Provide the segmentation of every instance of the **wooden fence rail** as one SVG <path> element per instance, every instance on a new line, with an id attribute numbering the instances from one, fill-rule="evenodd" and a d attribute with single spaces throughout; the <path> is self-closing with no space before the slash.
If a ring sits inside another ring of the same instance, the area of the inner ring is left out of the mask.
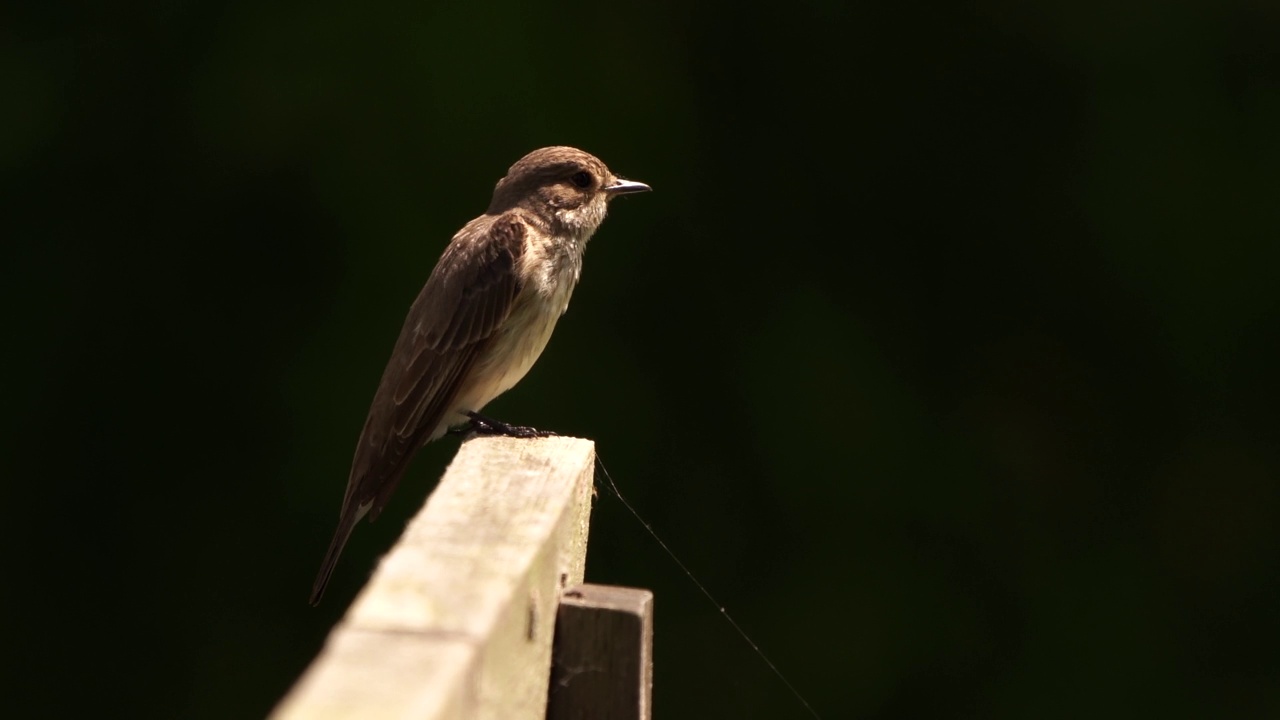
<path id="1" fill-rule="evenodd" d="M 582 585 L 593 487 L 594 445 L 588 440 L 554 437 L 537 439 L 477 438 L 464 442 L 441 482 L 330 636 L 322 652 L 272 714 L 275 720 L 318 720 L 342 718 L 414 720 L 530 720 L 579 718 L 649 720 L 651 673 L 652 595 L 643 590 Z M 558 666 L 553 684 L 553 639 Z"/>

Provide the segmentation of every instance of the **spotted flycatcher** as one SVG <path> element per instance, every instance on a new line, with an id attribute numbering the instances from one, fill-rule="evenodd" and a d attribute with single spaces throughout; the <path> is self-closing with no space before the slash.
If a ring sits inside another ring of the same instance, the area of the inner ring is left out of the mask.
<path id="1" fill-rule="evenodd" d="M 454 427 L 468 423 L 475 432 L 527 436 L 543 434 L 529 428 L 505 425 L 477 414 L 487 403 L 520 381 L 542 352 L 579 279 L 586 244 L 605 218 L 609 202 L 615 196 L 651 190 L 646 184 L 618 179 L 598 158 L 572 147 L 549 147 L 533 151 L 514 164 L 496 186 L 487 211 L 463 227 L 450 242 L 409 311 L 376 392 L 358 442 L 336 530 L 313 587 L 310 602 L 317 605 L 353 528 L 363 518 L 377 519 L 419 448 Z"/>

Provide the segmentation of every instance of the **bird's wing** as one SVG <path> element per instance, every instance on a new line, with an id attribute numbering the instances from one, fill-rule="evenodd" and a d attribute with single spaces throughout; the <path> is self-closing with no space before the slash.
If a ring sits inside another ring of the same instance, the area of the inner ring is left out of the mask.
<path id="1" fill-rule="evenodd" d="M 353 528 L 365 514 L 376 519 L 416 453 L 449 412 L 462 383 L 509 313 L 521 287 L 516 269 L 524 248 L 525 226 L 516 216 L 504 215 L 494 219 L 486 215 L 469 224 L 453 238 L 409 312 L 377 390 L 357 446 L 337 528 L 312 588 L 311 604 L 318 604 Z"/>
<path id="2" fill-rule="evenodd" d="M 523 251 L 526 226 L 516 217 L 505 215 L 491 222 L 485 217 L 461 230 L 445 251 L 429 279 L 411 307 L 373 401 L 355 453 L 342 513 L 343 517 L 374 500 L 370 518 L 377 517 L 418 449 L 428 440 L 450 410 L 462 382 L 509 313 L 522 285 L 516 269 Z"/>

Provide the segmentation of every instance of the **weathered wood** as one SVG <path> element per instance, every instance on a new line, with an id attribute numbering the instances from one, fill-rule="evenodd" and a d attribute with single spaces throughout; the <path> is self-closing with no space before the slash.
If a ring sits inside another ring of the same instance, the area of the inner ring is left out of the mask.
<path id="1" fill-rule="evenodd" d="M 512 720 L 544 718 L 556 606 L 562 588 L 581 582 L 584 569 L 594 462 L 594 444 L 586 440 L 556 437 L 539 439 L 477 438 L 464 443 L 440 483 L 329 638 L 323 651 L 272 715 L 279 720 L 338 718 L 417 720 L 473 719 Z"/>
<path id="2" fill-rule="evenodd" d="M 557 615 L 552 675 L 547 713 L 547 720 L 651 720 L 653 595 L 649 590 L 588 584 L 571 588 L 563 593 Z"/>

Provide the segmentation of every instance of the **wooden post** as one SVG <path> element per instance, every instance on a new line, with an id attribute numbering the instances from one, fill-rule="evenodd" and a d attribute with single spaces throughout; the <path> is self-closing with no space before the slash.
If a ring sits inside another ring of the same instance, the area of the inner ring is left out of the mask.
<path id="1" fill-rule="evenodd" d="M 581 585 L 564 591 L 557 616 L 551 685 L 546 720 L 651 720 L 653 608 L 653 593 L 647 590 L 598 585 Z"/>
<path id="2" fill-rule="evenodd" d="M 542 720 L 545 716 L 555 612 L 562 589 L 582 582 L 593 484 L 594 444 L 586 440 L 556 437 L 539 439 L 477 438 L 464 443 L 435 491 L 326 642 L 325 649 L 271 716 L 278 720 L 341 718 L 417 720 Z"/>

